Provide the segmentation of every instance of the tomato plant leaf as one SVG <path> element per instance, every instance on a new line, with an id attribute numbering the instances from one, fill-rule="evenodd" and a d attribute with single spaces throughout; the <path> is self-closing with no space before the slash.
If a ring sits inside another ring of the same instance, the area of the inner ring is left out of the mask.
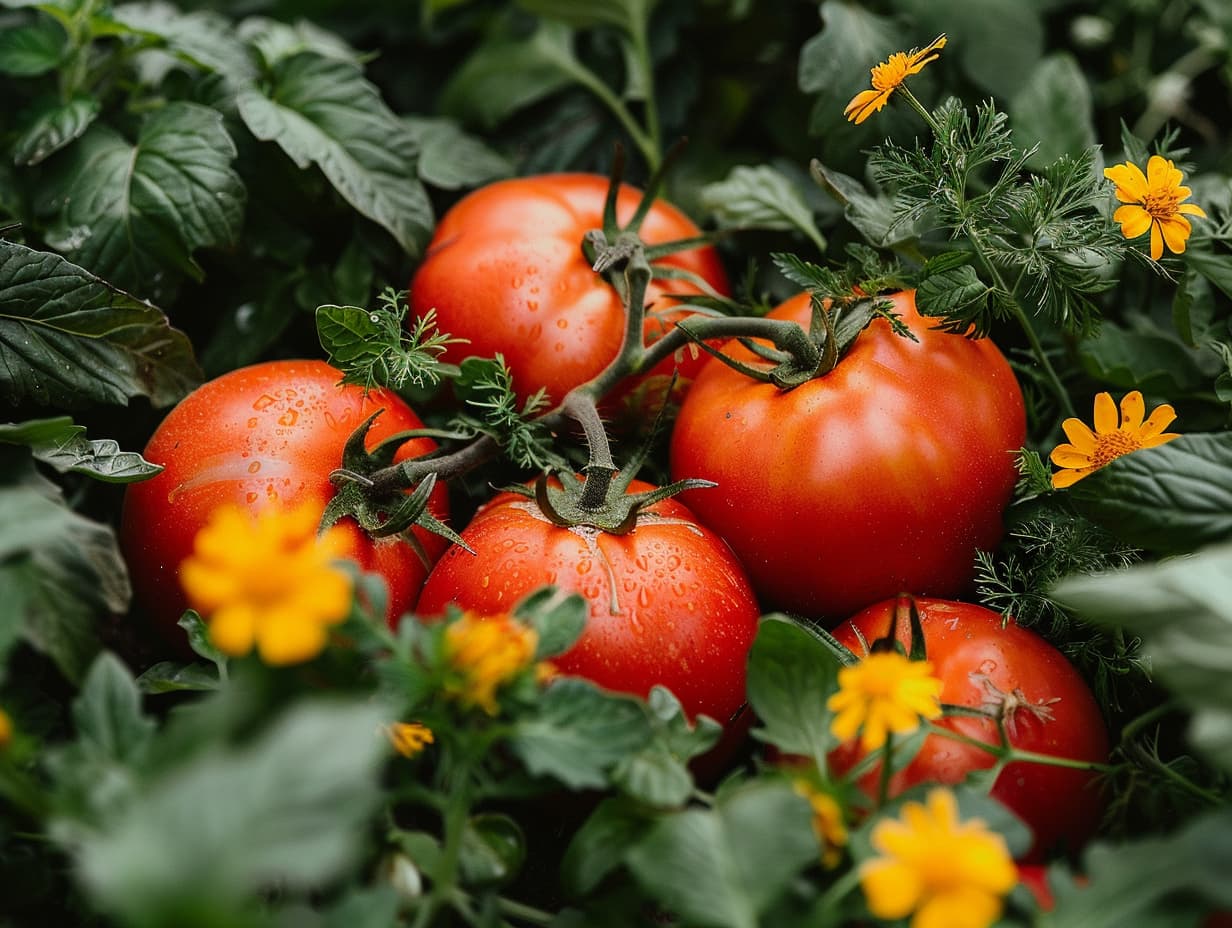
<path id="1" fill-rule="evenodd" d="M 93 756 L 121 764 L 140 764 L 142 755 L 148 748 L 155 730 L 155 721 L 143 712 L 141 692 L 134 678 L 118 657 L 109 652 L 103 652 L 94 661 L 83 682 L 81 690 L 73 706 L 73 716 L 79 743 L 87 745 Z"/>
<path id="2" fill-rule="evenodd" d="M 137 2 L 118 5 L 113 12 L 114 22 L 149 39 L 157 39 L 162 51 L 173 57 L 156 62 L 145 60 L 145 67 L 154 72 L 147 75 L 151 80 L 159 78 L 175 59 L 222 76 L 232 84 L 237 86 L 256 78 L 256 68 L 249 51 L 234 25 L 226 16 L 206 10 L 182 11 L 173 4 L 164 2 Z"/>
<path id="3" fill-rule="evenodd" d="M 1156 448 L 1146 449 L 1125 455 L 1079 481 L 1067 493 L 1083 515 L 1115 532 L 1123 541 L 1160 554 L 1182 553 L 1207 544 L 1232 539 L 1232 432 L 1187 434 Z"/>
<path id="4" fill-rule="evenodd" d="M 67 36 L 64 30 L 54 19 L 40 17 L 31 23 L 7 27 L 0 31 L 0 73 L 23 77 L 31 77 L 47 73 L 58 66 L 64 54 L 67 42 Z"/>
<path id="5" fill-rule="evenodd" d="M 749 655 L 747 687 L 749 703 L 763 725 L 753 731 L 754 736 L 775 746 L 784 753 L 804 755 L 824 766 L 824 757 L 833 744 L 825 701 L 835 689 L 840 662 L 832 647 L 797 622 L 783 615 L 771 615 L 763 618 Z"/>
<path id="6" fill-rule="evenodd" d="M 110 439 L 87 440 L 85 427 L 75 425 L 70 417 L 57 417 L 52 419 L 32 420 L 17 424 L 0 424 L 0 442 L 23 444 L 31 448 L 35 457 L 62 473 L 70 471 L 89 475 L 106 482 L 125 483 L 146 479 L 159 473 L 163 468 L 147 461 L 138 453 L 122 451 L 116 441 Z"/>
<path id="7" fill-rule="evenodd" d="M 554 587 L 544 587 L 519 602 L 514 613 L 515 617 L 534 628 L 539 638 L 534 657 L 536 661 L 545 660 L 563 653 L 571 647 L 585 628 L 588 612 L 588 604 L 580 594 L 564 592 Z"/>
<path id="8" fill-rule="evenodd" d="M 0 240 L 0 391 L 13 402 L 23 401 L 72 408 L 95 402 L 122 404 L 136 396 L 148 396 L 154 405 L 164 407 L 179 400 L 201 381 L 188 337 L 171 327 L 163 313 L 54 254 L 36 251 L 15 243 Z"/>
<path id="9" fill-rule="evenodd" d="M 615 796 L 605 798 L 599 803 L 583 825 L 573 834 L 565 851 L 561 865 L 562 880 L 567 891 L 573 896 L 582 896 L 596 889 L 608 874 L 616 870 L 623 862 L 625 852 L 644 836 L 654 820 L 651 810 L 627 797 Z"/>
<path id="10" fill-rule="evenodd" d="M 420 178 L 429 185 L 446 190 L 456 190 L 476 186 L 514 174 L 514 166 L 508 159 L 476 137 L 464 132 L 453 120 L 445 118 L 402 117 L 419 142 L 420 152 L 417 168 Z"/>
<path id="11" fill-rule="evenodd" d="M 842 97 L 844 103 L 866 83 L 870 68 L 897 49 L 904 48 L 902 31 L 892 19 L 879 15 L 862 5 L 832 0 L 827 0 L 819 7 L 824 29 L 803 44 L 799 53 L 798 80 L 800 89 L 809 94 L 819 94 L 810 119 L 809 132 L 814 135 L 824 134 L 827 130 L 843 125 L 842 106 L 834 97 Z"/>
<path id="12" fill-rule="evenodd" d="M 519 6 L 535 14 L 559 20 L 575 28 L 586 29 L 602 26 L 616 27 L 630 33 L 645 29 L 656 0 L 594 0 L 585 4 L 579 4 L 571 0 L 517 0 Z"/>
<path id="13" fill-rule="evenodd" d="M 652 689 L 646 702 L 653 735 L 641 749 L 625 757 L 613 772 L 613 780 L 627 795 L 653 807 L 672 807 L 684 804 L 693 792 L 693 779 L 686 764 L 689 759 L 703 753 L 715 744 L 722 730 L 717 722 L 705 716 L 699 716 L 695 723 L 690 723 L 677 698 L 664 687 L 657 686 Z"/>
<path id="14" fill-rule="evenodd" d="M 1182 395 L 1202 388 L 1208 378 L 1198 363 L 1198 353 L 1190 349 L 1176 336 L 1163 331 L 1135 331 L 1106 320 L 1100 327 L 1098 336 L 1082 340 L 1079 350 L 1083 366 L 1100 381 L 1115 386 L 1168 396 Z"/>
<path id="15" fill-rule="evenodd" d="M 942 328 L 963 334 L 973 324 L 978 325 L 981 319 L 985 318 L 989 288 L 981 281 L 977 272 L 969 263 L 969 256 L 961 253 L 949 252 L 930 259 L 921 270 L 916 292 L 916 303 L 921 315 L 942 318 Z"/>
<path id="16" fill-rule="evenodd" d="M 356 65 L 312 52 L 301 52 L 274 64 L 266 90 L 251 87 L 238 94 L 237 103 L 241 119 L 258 139 L 276 142 L 301 170 L 316 164 L 336 190 L 357 211 L 385 228 L 408 254 L 419 255 L 433 229 L 433 209 L 416 171 L 417 147 L 411 130 L 394 115 Z"/>
<path id="17" fill-rule="evenodd" d="M 317 26 L 307 19 L 299 19 L 291 24 L 260 16 L 252 16 L 244 19 L 239 26 L 239 36 L 257 50 L 267 67 L 271 67 L 284 60 L 302 52 L 310 52 L 361 67 L 371 55 L 362 53 L 351 46 L 339 35 Z"/>
<path id="18" fill-rule="evenodd" d="M 32 166 L 38 164 L 84 134 L 99 114 L 101 105 L 97 99 L 89 96 L 79 95 L 64 103 L 52 97 L 42 98 L 34 104 L 21 132 L 13 142 L 12 155 L 14 163 L 21 166 Z"/>
<path id="19" fill-rule="evenodd" d="M 108 126 L 95 123 L 68 151 L 41 193 L 59 204 L 59 214 L 46 236 L 51 246 L 118 286 L 156 301 L 171 293 L 180 273 L 199 279 L 202 275 L 191 254 L 199 248 L 233 244 L 239 236 L 246 192 L 239 176 L 230 166 L 237 153 L 219 112 L 199 104 L 174 102 L 152 113 L 142 122 L 134 144 Z"/>
<path id="20" fill-rule="evenodd" d="M 826 248 L 826 240 L 819 230 L 803 193 L 784 173 L 769 165 L 735 167 L 724 180 L 706 185 L 701 191 L 702 205 L 713 215 L 721 228 L 785 230 L 800 231 L 823 253 Z"/>
<path id="21" fill-rule="evenodd" d="M 472 816 L 466 823 L 461 836 L 459 856 L 459 866 L 464 879 L 468 885 L 497 884 L 507 883 L 516 876 L 525 861 L 527 850 L 525 836 L 521 828 L 513 818 L 505 814 L 489 812 Z"/>
<path id="22" fill-rule="evenodd" d="M 136 682 L 141 692 L 148 694 L 160 694 L 172 692 L 199 692 L 217 690 L 220 684 L 216 668 L 201 662 L 181 664 L 169 661 L 161 661 L 149 667 L 138 677 Z"/>
<path id="23" fill-rule="evenodd" d="M 1069 54 L 1062 53 L 1050 56 L 1040 61 L 1027 80 L 1009 100 L 1008 109 L 1014 123 L 1013 132 L 1015 140 L 1024 150 L 1038 145 L 1027 161 L 1029 168 L 1044 168 L 1062 155 L 1077 156 L 1097 142 L 1092 121 L 1092 100 L 1089 86 L 1076 60 Z"/>
<path id="24" fill-rule="evenodd" d="M 690 809 L 661 818 L 627 854 L 627 864 L 639 882 L 686 922 L 722 928 L 758 928 L 760 915 L 770 908 L 803 868 L 816 861 L 820 852 L 811 824 L 809 803 L 785 781 L 765 780 L 752 782 L 722 792 L 712 810 Z"/>

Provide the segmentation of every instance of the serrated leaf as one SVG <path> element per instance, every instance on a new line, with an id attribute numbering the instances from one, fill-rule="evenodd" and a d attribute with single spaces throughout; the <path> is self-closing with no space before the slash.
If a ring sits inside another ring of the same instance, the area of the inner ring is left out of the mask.
<path id="1" fill-rule="evenodd" d="M 46 97 L 36 102 L 29 120 L 13 143 L 12 154 L 14 163 L 21 166 L 32 166 L 40 163 L 48 157 L 82 136 L 98 116 L 101 106 L 96 98 L 85 96 L 77 96 L 67 102 L 63 102 L 53 97 Z"/>
<path id="2" fill-rule="evenodd" d="M 65 31 L 54 19 L 40 17 L 32 23 L 8 27 L 0 31 L 0 73 L 21 77 L 30 77 L 44 74 L 56 68 L 64 55 L 67 39 Z"/>
<path id="3" fill-rule="evenodd" d="M 1027 80 L 1010 99 L 1008 110 L 1012 118 L 1015 142 L 1023 149 L 1039 146 L 1027 161 L 1028 166 L 1038 169 L 1045 167 L 1063 155 L 1078 156 L 1097 142 L 1092 121 L 1092 103 L 1090 87 L 1079 66 L 1071 55 L 1060 53 L 1048 57 L 1039 62 Z"/>
<path id="4" fill-rule="evenodd" d="M 187 336 L 171 327 L 161 311 L 128 295 L 57 255 L 36 251 L 12 242 L 0 241 L 0 392 L 11 401 L 72 408 L 96 402 L 123 404 L 137 396 L 146 396 L 159 408 L 176 402 L 199 384 L 201 378 Z"/>
<path id="5" fill-rule="evenodd" d="M 803 194 L 788 177 L 769 165 L 735 167 L 724 180 L 706 185 L 701 192 L 702 206 L 713 214 L 720 227 L 743 229 L 779 229 L 800 231 L 824 252 L 826 245 L 825 239 L 818 229 Z"/>
<path id="6" fill-rule="evenodd" d="M 114 762 L 138 764 L 155 731 L 155 721 L 142 711 L 142 695 L 132 675 L 114 654 L 104 651 L 92 664 L 73 706 L 73 717 L 79 741 L 88 745 L 94 756 Z"/>
<path id="7" fill-rule="evenodd" d="M 916 305 L 922 315 L 943 318 L 947 324 L 954 323 L 959 330 L 966 329 L 965 321 L 978 314 L 986 304 L 989 290 L 970 263 L 954 264 L 947 262 L 932 264 L 939 259 L 933 259 L 926 263 L 917 285 L 916 296 Z"/>
<path id="8" fill-rule="evenodd" d="M 455 190 L 475 187 L 494 180 L 510 176 L 515 172 L 513 163 L 480 139 L 464 132 L 454 121 L 446 118 L 402 117 L 418 141 L 420 152 L 417 168 L 420 178 L 429 185 L 446 190 Z"/>
<path id="9" fill-rule="evenodd" d="M 661 818 L 627 854 L 627 862 L 637 881 L 687 923 L 722 928 L 759 928 L 762 915 L 774 904 L 803 868 L 815 862 L 819 853 L 808 804 L 787 782 L 762 780 L 724 791 L 712 810 L 691 809 Z"/>
<path id="10" fill-rule="evenodd" d="M 1156 448 L 1144 449 L 1122 456 L 1073 485 L 1066 493 L 1084 515 L 1111 530 L 1120 540 L 1159 554 L 1185 553 L 1203 545 L 1232 539 L 1232 432 L 1187 434 Z"/>
<path id="11" fill-rule="evenodd" d="M 30 447 L 36 459 L 43 461 L 62 473 L 71 471 L 86 474 L 106 482 L 127 483 L 146 479 L 159 473 L 163 468 L 145 461 L 139 453 L 122 451 L 116 441 L 108 439 L 90 441 L 85 437 L 86 427 L 75 425 L 70 417 L 58 417 L 53 419 L 32 420 L 16 424 L 0 424 L 0 442 L 25 445 Z"/>
<path id="12" fill-rule="evenodd" d="M 279 61 L 273 68 L 267 89 L 248 88 L 237 99 L 240 115 L 248 128 L 258 139 L 276 142 L 301 170 L 315 163 L 338 192 L 355 210 L 387 229 L 409 255 L 420 255 L 434 225 L 432 208 L 416 170 L 417 150 L 412 132 L 391 111 L 357 65 L 306 51 Z"/>
<path id="13" fill-rule="evenodd" d="M 371 311 L 355 306 L 322 305 L 316 310 L 315 319 L 319 341 L 329 357 L 330 363 L 341 368 L 360 366 L 366 361 L 371 362 L 381 357 L 385 349 L 386 328 Z"/>
<path id="14" fill-rule="evenodd" d="M 51 245 L 98 275 L 127 290 L 156 300 L 169 292 L 180 274 L 202 276 L 191 256 L 199 248 L 233 244 L 240 235 L 246 191 L 239 176 L 230 166 L 237 153 L 219 112 L 197 104 L 176 102 L 157 110 L 142 122 L 135 145 L 107 126 L 95 123 L 68 151 L 45 193 L 59 205 L 59 215 L 47 238 Z"/>

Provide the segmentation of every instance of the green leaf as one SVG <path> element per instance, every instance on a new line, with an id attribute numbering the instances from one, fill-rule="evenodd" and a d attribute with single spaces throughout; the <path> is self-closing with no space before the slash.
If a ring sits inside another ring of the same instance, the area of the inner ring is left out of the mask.
<path id="1" fill-rule="evenodd" d="M 815 160 L 812 164 L 813 174 L 826 192 L 843 208 L 845 218 L 870 244 L 880 248 L 894 245 L 917 237 L 916 223 L 903 221 L 889 197 L 871 195 L 858 180 L 828 168 Z"/>
<path id="2" fill-rule="evenodd" d="M 643 747 L 649 735 L 649 724 L 638 700 L 631 697 L 606 693 L 581 678 L 565 678 L 553 682 L 539 701 L 537 714 L 525 716 L 515 723 L 510 746 L 532 775 L 551 776 L 573 790 L 607 787 L 609 781 L 608 773 L 627 756 Z"/>
<path id="3" fill-rule="evenodd" d="M 819 252 L 825 252 L 826 242 L 816 225 L 803 193 L 782 173 L 768 164 L 755 167 L 736 166 L 724 180 L 705 185 L 701 192 L 702 207 L 713 214 L 720 228 L 797 230 L 807 237 L 817 246 Z"/>
<path id="4" fill-rule="evenodd" d="M 12 155 L 14 163 L 20 166 L 32 166 L 40 163 L 86 133 L 100 112 L 101 104 L 96 98 L 79 95 L 65 103 L 54 97 L 45 97 L 36 102 L 20 133 L 13 142 Z"/>
<path id="5" fill-rule="evenodd" d="M 1181 395 L 1202 388 L 1208 379 L 1198 365 L 1196 352 L 1186 347 L 1174 334 L 1163 331 L 1131 331 L 1109 320 L 1100 326 L 1098 337 L 1083 339 L 1079 347 L 1082 362 L 1087 371 L 1100 380 L 1114 386 L 1167 396 Z"/>
<path id="6" fill-rule="evenodd" d="M 204 10 L 186 12 L 169 2 L 149 2 L 119 4 L 114 11 L 115 21 L 135 31 L 161 40 L 163 51 L 193 66 L 221 75 L 235 87 L 256 79 L 257 70 L 248 49 L 231 20 L 220 14 Z"/>
<path id="7" fill-rule="evenodd" d="M 514 174 L 514 166 L 511 161 L 478 138 L 465 132 L 452 120 L 446 118 L 402 117 L 414 134 L 420 148 L 420 153 L 417 167 L 420 178 L 429 185 L 446 190 L 455 190 L 474 187 Z"/>
<path id="8" fill-rule="evenodd" d="M 626 797 L 605 797 L 570 839 L 561 863 L 562 882 L 571 896 L 584 896 L 597 888 L 607 875 L 616 870 L 623 862 L 626 851 L 637 843 L 646 834 L 654 820 L 650 811 L 644 806 Z"/>
<path id="9" fill-rule="evenodd" d="M 465 124 L 473 124 L 485 130 L 493 129 L 515 112 L 569 85 L 575 80 L 578 63 L 572 51 L 572 33 L 566 26 L 546 21 L 528 38 L 512 38 L 498 34 L 481 44 L 469 58 L 456 69 L 441 93 L 438 105 L 445 114 L 459 118 Z"/>
<path id="10" fill-rule="evenodd" d="M 762 727 L 754 731 L 755 736 L 775 746 L 784 753 L 801 755 L 821 762 L 832 745 L 826 701 L 835 690 L 840 661 L 831 648 L 813 632 L 784 615 L 771 615 L 763 618 L 749 655 L 747 689 L 749 702 Z"/>
<path id="11" fill-rule="evenodd" d="M 525 862 L 527 850 L 525 836 L 516 821 L 508 815 L 497 813 L 481 813 L 470 818 L 463 829 L 460 846 L 459 865 L 462 876 L 468 886 L 500 884 L 507 883 L 516 876 Z"/>
<path id="12" fill-rule="evenodd" d="M 588 614 L 588 602 L 579 594 L 562 592 L 558 587 L 544 587 L 519 602 L 514 613 L 515 617 L 534 628 L 539 637 L 534 660 L 539 661 L 562 654 L 572 646 L 585 628 Z"/>
<path id="13" fill-rule="evenodd" d="M 434 226 L 432 208 L 416 170 L 417 149 L 410 129 L 390 111 L 377 90 L 354 64 L 305 51 L 282 60 L 273 67 L 268 88 L 263 91 L 252 87 L 240 93 L 237 103 L 242 120 L 258 139 L 276 142 L 301 170 L 316 164 L 340 195 L 358 212 L 387 229 L 409 255 L 420 255 Z"/>
<path id="14" fill-rule="evenodd" d="M 150 743 L 155 730 L 155 721 L 143 713 L 141 705 L 142 693 L 132 675 L 114 654 L 103 652 L 93 663 L 83 682 L 81 690 L 73 705 L 73 716 L 79 741 L 88 746 L 93 756 L 117 763 L 138 766 Z"/>
<path id="15" fill-rule="evenodd" d="M 1186 265 L 1203 276 L 1226 296 L 1232 297 L 1232 265 L 1226 259 L 1226 255 L 1220 255 L 1198 248 L 1186 251 Z"/>
<path id="16" fill-rule="evenodd" d="M 47 192 L 59 205 L 60 213 L 48 236 L 49 243 L 98 275 L 131 292 L 158 299 L 168 292 L 179 274 L 202 276 L 191 255 L 198 248 L 231 245 L 239 238 L 246 192 L 239 176 L 230 166 L 237 153 L 219 112 L 198 104 L 175 102 L 155 111 L 142 122 L 135 145 L 105 125 L 95 124 L 66 153 Z"/>
<path id="17" fill-rule="evenodd" d="M 1012 118 L 1015 142 L 1023 149 L 1039 146 L 1026 163 L 1032 168 L 1043 168 L 1063 155 L 1077 156 L 1097 142 L 1092 121 L 1092 100 L 1089 86 L 1077 62 L 1070 54 L 1060 53 L 1041 60 L 1025 84 L 1021 86 L 1009 101 L 1008 110 Z"/>
<path id="18" fill-rule="evenodd" d="M 916 299 L 917 307 L 922 315 L 943 318 L 942 327 L 964 333 L 986 308 L 989 289 L 983 282 L 965 254 L 949 252 L 930 259 L 924 266 L 917 284 Z"/>
<path id="19" fill-rule="evenodd" d="M 352 47 L 340 36 L 303 19 L 288 23 L 264 17 L 246 17 L 240 24 L 238 32 L 241 39 L 256 48 L 266 66 L 271 67 L 302 52 L 310 52 L 361 67 L 367 58 L 373 56 L 363 54 Z"/>
<path id="20" fill-rule="evenodd" d="M 162 471 L 162 466 L 145 461 L 139 453 L 122 451 L 116 441 L 108 439 L 90 441 L 85 438 L 86 427 L 75 425 L 70 417 L 58 417 L 53 419 L 33 420 L 17 424 L 0 424 L 0 442 L 26 445 L 32 449 L 35 457 L 59 471 L 83 473 L 105 482 L 128 483 L 147 479 Z"/>
<path id="21" fill-rule="evenodd" d="M 40 17 L 32 23 L 7 27 L 0 31 L 0 73 L 21 77 L 37 76 L 53 70 L 61 63 L 67 43 L 67 36 L 64 30 L 54 19 Z"/>
<path id="22" fill-rule="evenodd" d="M 1232 539 L 1232 432 L 1187 434 L 1156 448 L 1140 450 L 1121 457 L 1077 482 L 1066 493 L 1084 515 L 1113 532 L 1122 541 L 1160 554 L 1185 553 L 1203 545 Z"/>
<path id="23" fill-rule="evenodd" d="M 169 661 L 163 661 L 150 666 L 138 677 L 136 682 L 141 692 L 148 694 L 162 694 L 172 692 L 199 692 L 217 690 L 220 684 L 216 669 L 204 663 L 182 664 Z"/>
<path id="24" fill-rule="evenodd" d="M 214 747 L 147 784 L 139 799 L 116 811 L 103 828 L 79 836 L 71 849 L 84 887 L 99 907 L 138 924 L 170 924 L 172 912 L 197 911 L 203 924 L 226 924 L 225 918 L 258 889 L 275 886 L 288 891 L 318 888 L 347 870 L 362 849 L 366 822 L 380 796 L 376 776 L 387 747 L 377 733 L 385 715 L 373 705 L 317 702 L 295 706 L 258 737 L 239 748 Z"/>
<path id="25" fill-rule="evenodd" d="M 694 783 L 686 762 L 709 749 L 716 743 L 721 733 L 721 725 L 706 716 L 699 716 L 695 724 L 689 721 L 676 697 L 663 687 L 657 686 L 652 689 L 647 702 L 647 710 L 653 732 L 641 748 L 627 756 L 616 768 L 612 780 L 626 794 L 651 807 L 667 808 L 684 804 L 692 794 Z"/>
<path id="26" fill-rule="evenodd" d="M 712 810 L 691 809 L 661 818 L 627 854 L 627 862 L 635 877 L 646 889 L 689 924 L 719 928 L 758 928 L 761 916 L 776 902 L 802 869 L 816 861 L 820 850 L 812 828 L 809 804 L 785 781 L 754 781 L 723 792 Z"/>
<path id="27" fill-rule="evenodd" d="M 810 121 L 810 132 L 817 134 L 844 122 L 843 107 L 854 94 L 867 87 L 870 69 L 896 51 L 904 50 L 901 30 L 892 20 L 867 9 L 865 5 L 835 0 L 827 0 L 819 6 L 824 29 L 803 44 L 799 54 L 798 81 L 800 89 L 809 94 L 820 93 Z"/>
<path id="28" fill-rule="evenodd" d="M 13 242 L 0 241 L 0 390 L 9 400 L 72 408 L 95 402 L 123 404 L 135 396 L 148 396 L 155 406 L 164 407 L 177 401 L 198 385 L 201 377 L 186 335 L 170 327 L 161 310 L 134 298 L 55 254 L 38 252 Z"/>
<path id="29" fill-rule="evenodd" d="M 1123 630 L 1142 639 L 1142 653 L 1149 659 L 1153 677 L 1193 710 L 1189 736 L 1193 745 L 1226 771 L 1232 771 L 1232 676 L 1226 672 L 1232 661 L 1232 546 L 1226 543 L 1201 550 L 1188 556 L 1103 574 L 1068 577 L 1055 588 L 1052 598 L 1093 623 Z"/>
<path id="30" fill-rule="evenodd" d="M 645 31 L 656 0 L 592 0 L 582 5 L 573 0 L 516 0 L 519 6 L 537 15 L 559 20 L 574 28 L 587 29 L 603 26 L 611 26 L 623 29 L 627 32 Z"/>

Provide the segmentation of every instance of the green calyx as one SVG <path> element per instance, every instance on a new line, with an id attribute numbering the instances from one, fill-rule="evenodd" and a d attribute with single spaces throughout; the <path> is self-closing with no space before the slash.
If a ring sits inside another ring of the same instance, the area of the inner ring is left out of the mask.
<path id="1" fill-rule="evenodd" d="M 547 472 L 537 478 L 533 487 L 517 486 L 508 489 L 535 500 L 541 511 L 552 523 L 562 527 L 591 526 L 609 534 L 623 535 L 635 529 L 643 509 L 687 490 L 711 487 L 717 485 L 711 481 L 693 478 L 677 481 L 669 485 L 631 494 L 627 491 L 636 471 L 610 471 L 585 468 L 582 478 L 566 471 L 556 473 L 561 486 L 552 486 Z"/>

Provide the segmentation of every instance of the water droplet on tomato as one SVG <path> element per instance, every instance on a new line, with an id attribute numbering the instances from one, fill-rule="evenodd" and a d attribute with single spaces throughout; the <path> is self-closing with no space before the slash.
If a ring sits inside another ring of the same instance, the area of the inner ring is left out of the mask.
<path id="1" fill-rule="evenodd" d="M 262 411 L 277 401 L 272 395 L 264 394 L 256 400 L 253 405 L 252 408 L 257 411 Z"/>
<path id="2" fill-rule="evenodd" d="M 261 461 L 254 461 L 249 464 L 247 468 L 248 472 L 252 474 L 256 474 L 260 470 L 261 466 Z"/>
<path id="3" fill-rule="evenodd" d="M 335 416 L 327 410 L 324 415 L 324 420 L 327 426 L 332 429 L 338 429 L 338 422 Z"/>
<path id="4" fill-rule="evenodd" d="M 645 608 L 650 607 L 651 601 L 651 597 L 649 589 L 644 586 L 638 591 L 637 600 L 640 607 Z"/>
<path id="5" fill-rule="evenodd" d="M 511 287 L 515 289 L 520 289 L 524 283 L 524 279 L 520 276 L 514 276 L 511 281 Z"/>
<path id="6" fill-rule="evenodd" d="M 278 422 L 281 425 L 289 427 L 295 425 L 298 418 L 298 412 L 294 409 L 288 409 L 279 417 Z"/>
<path id="7" fill-rule="evenodd" d="M 247 504 L 252 504 L 256 502 L 258 498 L 258 494 L 254 492 L 248 492 L 245 497 Z"/>
<path id="8" fill-rule="evenodd" d="M 579 575 L 584 575 L 590 572 L 593 566 L 592 562 L 589 560 L 583 560 L 578 562 L 575 567 L 576 571 Z"/>
<path id="9" fill-rule="evenodd" d="M 563 318 L 557 318 L 556 323 L 557 327 L 563 330 L 564 329 L 568 328 L 569 323 L 567 319 Z"/>
<path id="10" fill-rule="evenodd" d="M 258 425 L 258 420 L 256 417 L 252 417 L 247 420 L 247 428 L 254 428 Z"/>
<path id="11" fill-rule="evenodd" d="M 537 311 L 539 305 L 538 301 L 533 300 L 529 300 L 526 304 L 527 311 L 533 312 Z"/>
<path id="12" fill-rule="evenodd" d="M 490 584 L 490 575 L 485 575 L 481 581 L 481 587 L 486 590 Z"/>

